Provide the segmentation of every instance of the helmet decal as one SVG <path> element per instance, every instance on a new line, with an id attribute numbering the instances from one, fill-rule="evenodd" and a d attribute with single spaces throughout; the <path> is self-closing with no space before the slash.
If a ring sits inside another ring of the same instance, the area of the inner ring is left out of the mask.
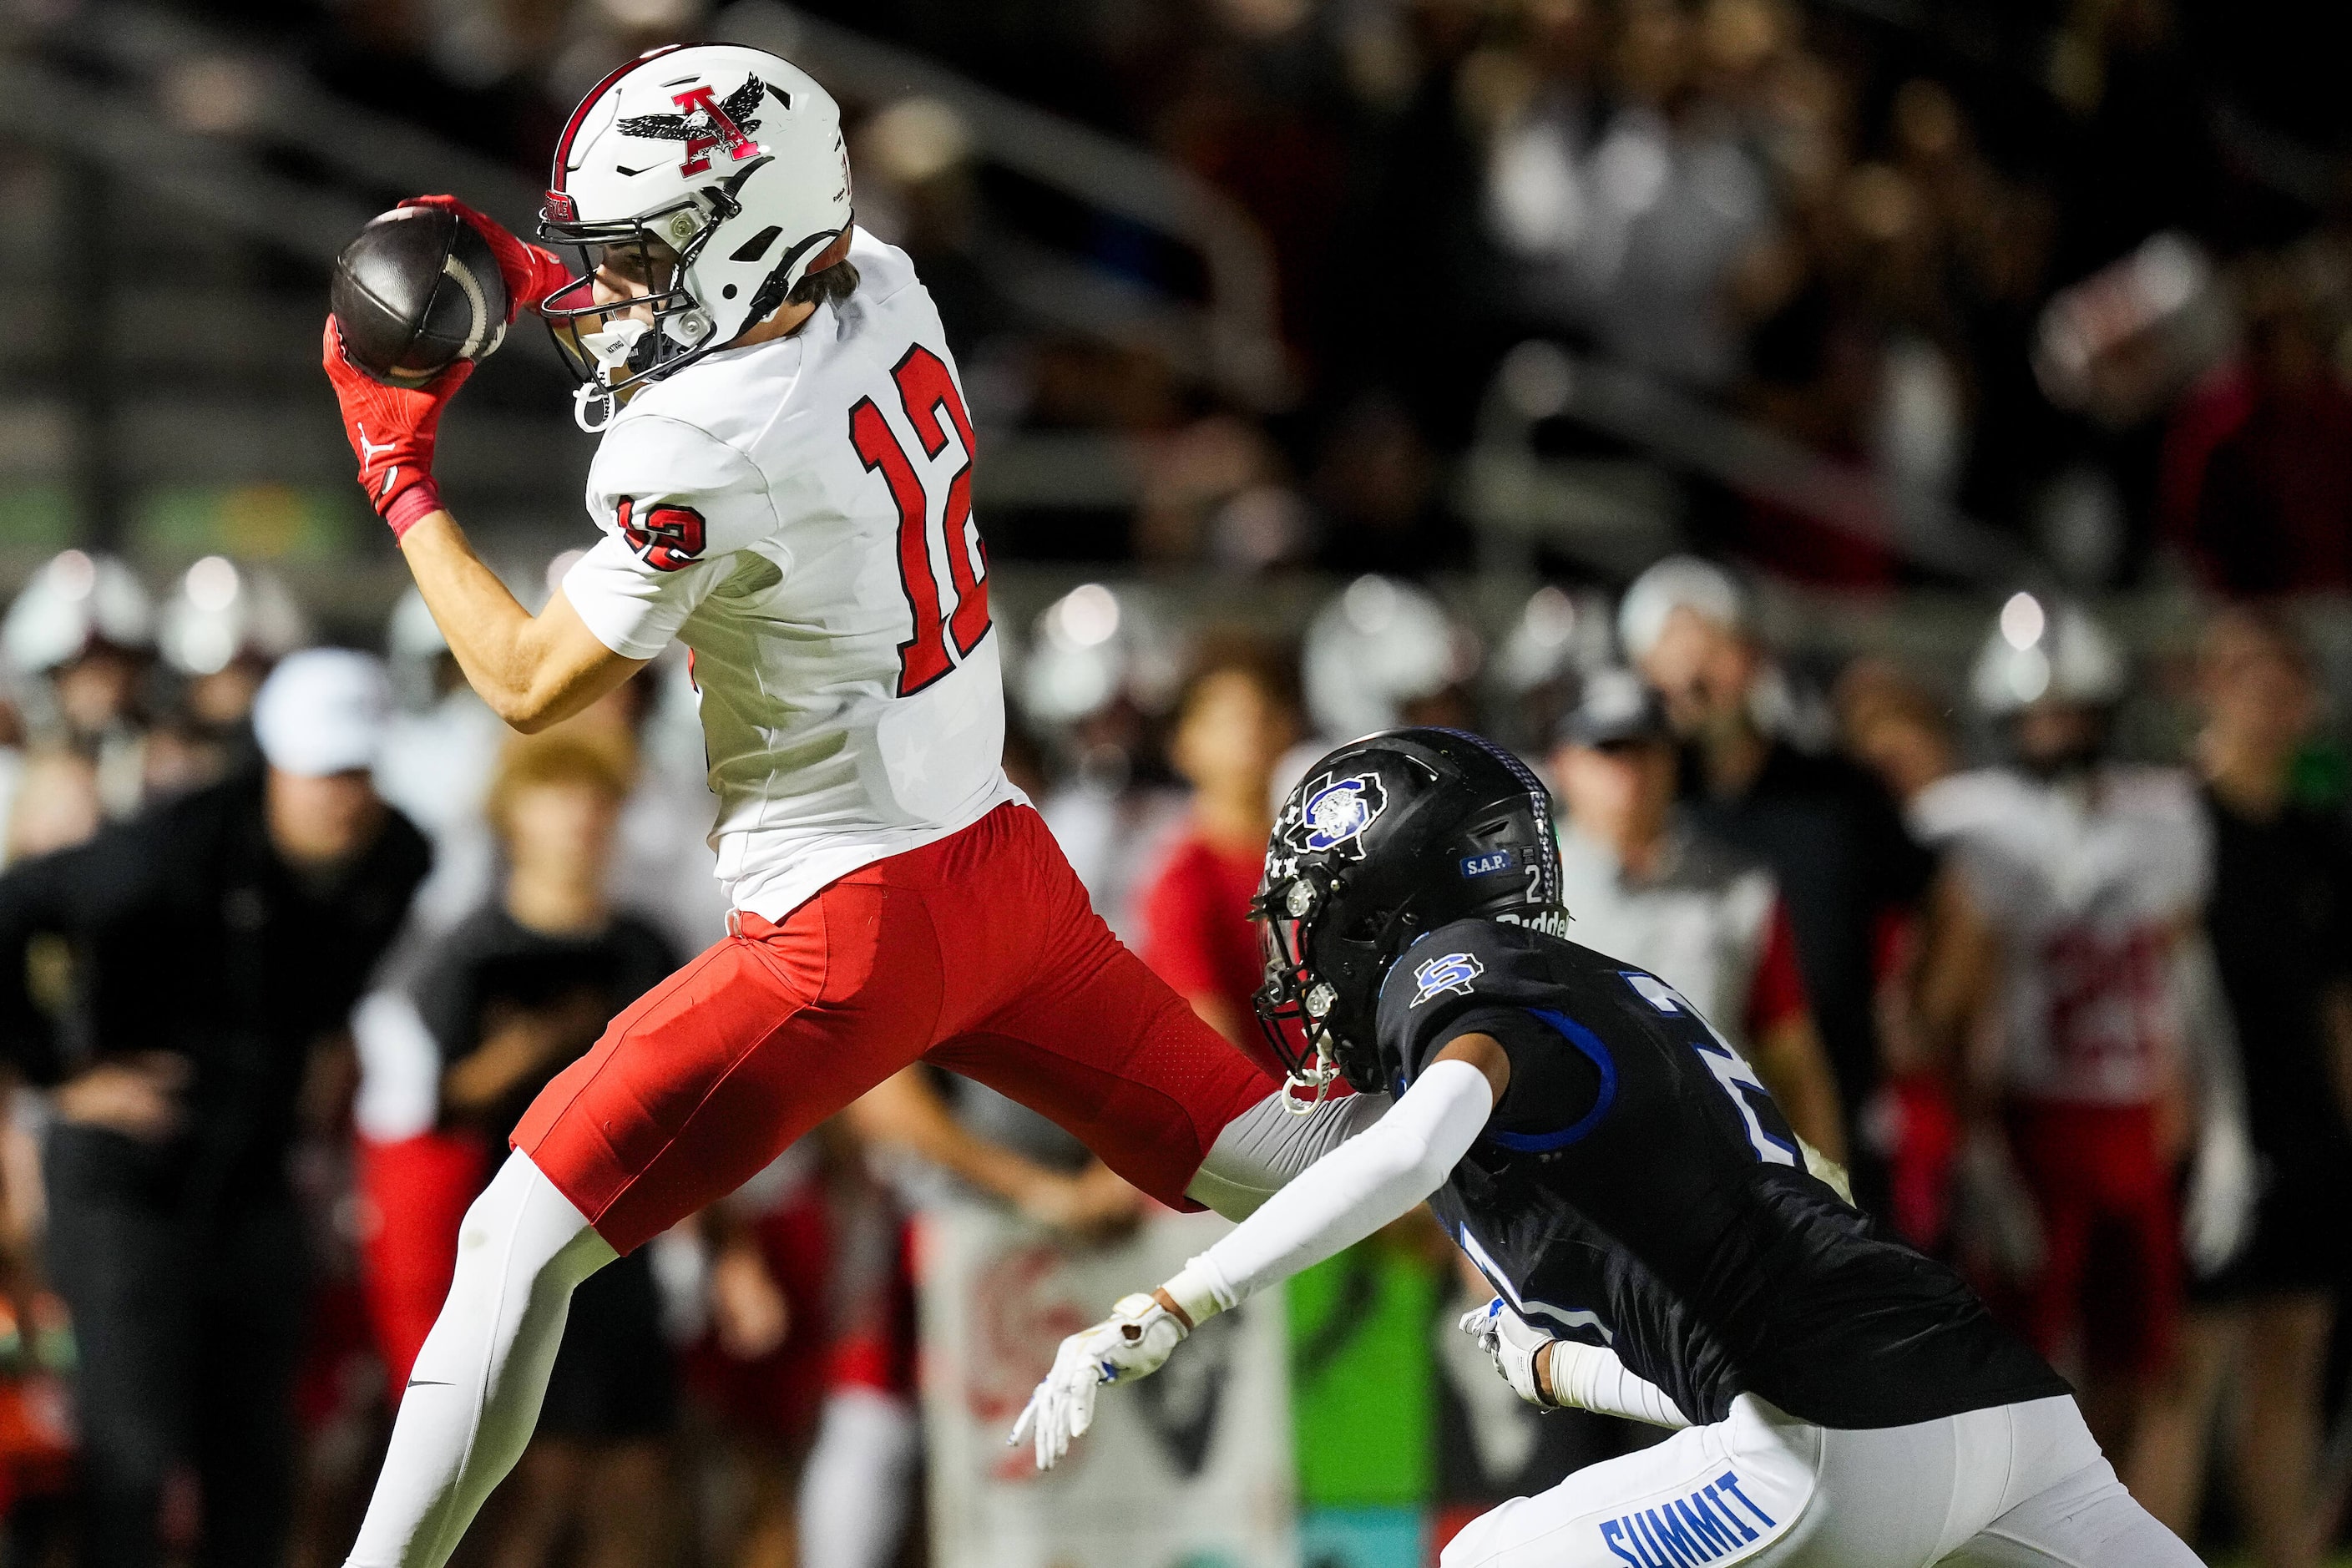
<path id="1" fill-rule="evenodd" d="M 749 117 L 772 88 L 755 74 L 722 102 L 714 101 L 714 88 L 701 84 L 672 95 L 671 100 L 682 112 L 636 116 L 619 121 L 616 129 L 620 133 L 643 139 L 686 142 L 686 156 L 678 170 L 682 176 L 709 173 L 711 165 L 710 153 L 723 147 L 737 163 L 752 156 L 760 150 L 750 137 L 761 128 L 761 121 Z M 779 91 L 778 100 L 789 110 L 789 97 Z"/>
<path id="2" fill-rule="evenodd" d="M 1417 1007 L 1439 994 L 1450 993 L 1466 996 L 1472 994 L 1474 981 L 1485 973 L 1484 966 L 1474 954 L 1465 952 L 1449 953 L 1423 962 L 1412 971 L 1417 989 L 1407 1008 Z"/>
<path id="3" fill-rule="evenodd" d="M 1532 901 L 1548 909 L 1559 900 L 1558 852 L 1549 794 L 1532 771 L 1513 752 L 1473 732 L 1440 727 L 1437 732 L 1447 734 L 1474 745 L 1502 765 L 1525 790 L 1531 816 L 1538 824 L 1544 853 L 1538 857 Z M 1468 860 L 1462 865 L 1465 877 L 1476 875 Z M 1540 921 L 1525 923 L 1543 925 Z"/>
<path id="4" fill-rule="evenodd" d="M 1377 773 L 1368 772 L 1335 781 L 1328 773 L 1312 784 L 1286 836 L 1303 852 L 1337 851 L 1360 858 L 1362 854 L 1361 837 L 1387 808 L 1387 794 Z"/>

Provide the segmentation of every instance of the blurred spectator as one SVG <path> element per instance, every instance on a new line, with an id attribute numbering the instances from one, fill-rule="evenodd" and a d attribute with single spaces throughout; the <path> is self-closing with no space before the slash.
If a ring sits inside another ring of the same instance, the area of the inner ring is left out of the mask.
<path id="1" fill-rule="evenodd" d="M 1983 1004 L 1978 993 L 1992 933 L 1955 868 L 1942 865 L 1902 937 L 1895 967 L 1908 981 L 1882 994 L 1879 1019 L 1882 1058 L 1888 1076 L 1882 1096 L 1863 1119 L 1874 1152 L 1887 1163 L 1888 1217 L 1902 1236 L 1934 1256 L 1950 1251 L 1952 1181 L 1963 1131 L 1949 1068 L 1968 1053 L 1967 1033 L 1978 1026 Z M 1841 675 L 1833 695 L 1845 752 L 1877 774 L 1907 813 L 1933 784 L 1960 770 L 1958 744 L 1947 704 L 1887 660 L 1866 658 L 1853 661 Z"/>
<path id="2" fill-rule="evenodd" d="M 80 751 L 53 746 L 33 750 L 22 760 L 5 823 L 5 842 L 0 842 L 0 867 L 79 845 L 96 833 L 103 820 L 96 764 Z"/>
<path id="3" fill-rule="evenodd" d="M 1683 994 L 1751 1062 L 1798 1134 L 1834 1161 L 1845 1160 L 1846 1135 L 1835 1083 L 1812 1022 L 1787 911 L 1769 868 L 1698 831 L 1675 808 L 1676 750 L 1663 710 L 1653 694 L 1628 670 L 1597 672 L 1565 723 L 1549 760 L 1564 814 L 1560 843 L 1563 897 L 1580 942 L 1655 973 Z"/>
<path id="4" fill-rule="evenodd" d="M 1038 800 L 1038 809 L 1083 882 L 1096 909 L 1123 939 L 1133 934 L 1132 889 L 1155 844 L 1172 828 L 1181 805 L 1156 768 L 1155 729 L 1182 675 L 1177 641 L 1139 591 L 1090 583 L 1070 590 L 1038 616 L 1034 638 L 1015 681 L 1024 716 L 1034 723 L 1059 761 L 1059 782 Z"/>
<path id="5" fill-rule="evenodd" d="M 153 607 L 147 591 L 128 567 L 114 558 L 68 549 L 34 573 L 0 623 L 0 650 L 26 682 L 21 691 L 27 727 L 38 739 L 83 750 L 96 763 L 99 797 L 107 816 L 121 817 L 136 810 L 145 796 L 146 716 L 141 690 L 154 652 Z"/>
<path id="6" fill-rule="evenodd" d="M 151 792 L 162 793 L 205 784 L 250 765 L 255 754 L 249 716 L 258 689 L 276 662 L 309 641 L 309 621 L 282 581 L 273 574 L 215 555 L 202 558 L 190 566 L 160 613 L 157 642 L 165 666 L 181 682 L 170 721 L 154 731 L 144 770 Z"/>
<path id="7" fill-rule="evenodd" d="M 2163 1425 L 2141 1425 L 2149 1402 L 2173 1370 L 2182 1292 L 2182 1215 L 2174 1199 L 2174 1163 L 2192 1139 L 2199 1155 L 2186 1205 L 2189 1237 L 2206 1268 L 2217 1266 L 2242 1232 L 2248 1173 L 2228 1154 L 2243 1142 L 2224 1083 L 2233 1081 L 2232 1042 L 2217 1035 L 2202 984 L 2210 969 L 2198 924 L 2210 884 L 2210 844 L 2189 780 L 2175 771 L 2124 765 L 2110 756 L 2114 711 L 2126 687 L 2123 655 L 2101 627 L 2072 605 L 2049 611 L 2022 593 L 2011 599 L 1988 637 L 1971 679 L 1978 702 L 2001 727 L 2014 763 L 1955 774 L 1928 787 L 1913 807 L 1923 835 L 1947 849 L 1987 928 L 1974 1025 L 1961 1036 L 1983 1046 L 1958 1077 L 1969 1127 L 1966 1177 L 1986 1205 L 2014 1205 L 2013 1182 L 2021 1178 L 2034 1239 L 2010 1258 L 2026 1277 L 2021 1298 L 1992 1292 L 2045 1355 L 2076 1363 L 2085 1415 L 2137 1487 L 2173 1462 Z"/>
<path id="8" fill-rule="evenodd" d="M 2165 458 L 2163 501 L 2169 531 L 2210 585 L 2228 594 L 2339 590 L 2352 584 L 2352 394 L 2345 386 L 2332 335 L 2296 270 L 2282 266 L 2255 268 L 2249 291 L 2245 352 L 2191 392 L 2175 416 Z"/>
<path id="9" fill-rule="evenodd" d="M 891 1193 L 866 1170 L 858 1144 L 837 1120 L 792 1146 L 765 1171 L 708 1212 L 711 1328 L 692 1353 L 693 1384 L 710 1413 L 742 1500 L 717 1522 L 715 1562 L 747 1568 L 887 1568 L 903 1540 L 913 1510 L 915 1331 L 904 1212 Z"/>
<path id="10" fill-rule="evenodd" d="M 578 733 L 604 733 L 617 751 L 634 760 L 630 792 L 620 816 L 616 847 L 607 867 L 606 894 L 616 902 L 625 901 L 662 931 L 678 952 L 698 952 L 724 935 L 729 907 L 709 837 L 717 815 L 690 674 L 682 658 L 662 660 L 629 679 L 574 720 Z"/>
<path id="11" fill-rule="evenodd" d="M 2205 1441 L 2226 1381 L 2235 1377 L 2232 1469 L 2256 1560 L 2266 1568 L 2309 1568 L 2324 1554 L 2315 1489 L 2321 1443 L 2322 1383 L 2331 1327 L 2352 1250 L 2343 1198 L 2352 1187 L 2352 849 L 2337 815 L 2296 802 L 2289 794 L 2294 760 L 2315 725 L 2319 698 L 2308 653 L 2284 623 L 2259 612 L 2226 611 L 2205 632 L 2198 679 L 2206 721 L 2196 748 L 2214 852 L 2214 885 L 2206 921 L 2238 1038 L 2262 1188 L 2249 1245 L 2220 1272 L 2196 1281 L 2184 1335 L 2184 1369 L 2165 1410 L 2177 1429 L 2164 1450 L 2175 1463 L 2147 1482 L 2146 1503 L 2179 1532 L 2195 1529 L 2205 1473 Z"/>
<path id="12" fill-rule="evenodd" d="M 1569 324 L 1585 327 L 1617 358 L 1694 384 L 1720 387 L 1734 376 L 1738 346 L 1726 296 L 1729 274 L 1765 231 L 1770 214 L 1769 193 L 1738 118 L 1744 79 L 1775 47 L 1778 14 L 1753 0 L 1729 0 L 1708 8 L 1706 19 L 1672 0 L 1631 0 L 1619 12 L 1609 65 L 1614 108 L 1598 121 L 1586 86 L 1598 8 L 1580 4 L 1529 9 L 1551 26 L 1544 34 L 1555 76 L 1539 96 L 1513 79 L 1528 66 L 1507 56 L 1480 59 L 1486 93 L 1525 102 L 1524 119 L 1490 151 L 1486 201 L 1497 237 L 1527 266 L 1531 300 Z"/>
<path id="13" fill-rule="evenodd" d="M 1838 1095 L 1849 1120 L 1845 1146 L 1856 1154 L 1855 1186 L 1864 1207 L 1884 1212 L 1884 1176 L 1867 1144 L 1853 1135 L 1853 1120 L 1872 1102 L 1883 1069 L 1877 1002 L 1892 931 L 1916 906 L 1933 876 L 1933 860 L 1912 840 L 1878 780 L 1845 759 L 1802 752 L 1773 730 L 1775 676 L 1740 587 L 1720 568 L 1684 556 L 1658 563 L 1631 585 L 1620 607 L 1620 637 L 1628 654 L 1662 695 L 1670 722 L 1685 745 L 1684 795 L 1694 826 L 1761 860 L 1774 874 L 1786 908 L 1816 1027 L 1836 1076 Z"/>
<path id="14" fill-rule="evenodd" d="M 1959 769 L 1958 748 L 1948 709 L 1888 660 L 1857 658 L 1840 677 L 1833 696 L 1843 742 L 1848 752 L 1876 773 L 1895 800 L 1907 807 L 1927 786 Z"/>
<path id="15" fill-rule="evenodd" d="M 1479 729 L 1471 685 L 1478 671 L 1482 648 L 1477 636 L 1429 591 L 1412 583 L 1374 574 L 1359 576 L 1318 611 L 1307 628 L 1302 653 L 1303 691 L 1315 735 L 1303 744 L 1298 769 L 1342 741 L 1402 724 L 1432 724 Z M 1284 776 L 1276 781 L 1285 790 L 1297 780 Z"/>
<path id="16" fill-rule="evenodd" d="M 875 1150 L 908 1209 L 951 1208 L 975 1196 L 1003 1205 L 1077 1246 L 1124 1236 L 1142 1221 L 1150 1203 L 1057 1124 L 982 1085 L 918 1063 L 884 1081 L 844 1112 L 845 1125 Z M 914 1405 L 915 1322 L 909 1237 L 902 1237 L 886 1271 L 853 1269 L 854 1300 L 866 1302 L 863 1315 L 845 1320 L 831 1367 L 824 1415 L 802 1487 L 800 1531 L 804 1568 L 889 1568 L 916 1508 L 917 1422 Z"/>
<path id="17" fill-rule="evenodd" d="M 483 811 L 488 785 L 509 731 L 467 684 L 421 595 L 410 588 L 395 602 L 386 632 L 386 657 L 398 706 L 389 724 L 377 778 L 386 798 L 415 822 L 434 844 L 434 870 L 417 898 L 415 913 L 419 931 L 436 935 L 473 911 L 490 895 L 494 882 L 494 848 Z"/>
<path id="18" fill-rule="evenodd" d="M 305 1319 L 304 1236 L 286 1171 L 305 1079 L 341 1054 L 346 1016 L 426 870 L 425 841 L 376 795 L 369 778 L 389 700 L 381 668 L 362 655 L 324 649 L 287 660 L 260 692 L 255 721 L 266 768 L 162 805 L 76 848 L 25 862 L 0 879 L 0 1045 L 28 1077 L 59 1083 L 46 1158 L 51 1272 L 72 1311 L 79 1342 L 86 1561 L 105 1565 L 155 1563 L 168 1481 L 193 1469 L 201 1500 L 200 1563 L 243 1565 L 277 1561 L 288 1524 L 296 1438 L 291 1390 Z M 66 942 L 74 971 L 66 1011 L 45 1016 L 26 987 L 29 951 L 45 935 Z"/>
<path id="19" fill-rule="evenodd" d="M 428 958 L 415 986 L 417 1009 L 440 1052 L 442 1124 L 478 1143 L 471 1192 L 414 1206 L 386 1194 L 376 1204 L 385 1226 L 429 1223 L 453 1269 L 457 1233 L 445 1217 L 474 1197 L 500 1156 L 506 1134 L 547 1082 L 592 1047 L 612 1019 L 676 969 L 677 954 L 654 925 L 610 902 L 605 889 L 620 812 L 630 790 L 632 760 L 617 743 L 575 723 L 509 746 L 492 784 L 487 814 L 508 864 L 500 896 L 452 930 Z M 509 1488 L 496 1561 L 506 1568 L 532 1568 L 556 1560 L 562 1542 L 576 1532 L 596 1543 L 594 1561 L 619 1568 L 657 1562 L 666 1516 L 664 1442 L 676 1420 L 676 1373 L 665 1337 L 649 1249 L 642 1248 L 594 1276 L 575 1293 L 535 1436 Z M 413 1363 L 415 1345 L 386 1346 L 387 1358 Z"/>
<path id="20" fill-rule="evenodd" d="M 1345 574 L 1377 573 L 1418 577 L 1470 565 L 1474 542 L 1462 522 L 1441 503 L 1441 465 L 1427 438 L 1394 397 L 1374 392 L 1350 403 L 1324 435 L 1313 474 L 1313 493 L 1323 515 L 1317 559 L 1326 569 Z"/>
<path id="21" fill-rule="evenodd" d="M 1171 763 L 1192 788 L 1184 826 L 1162 849 L 1139 890 L 1139 957 L 1190 1003 L 1202 1019 L 1280 1076 L 1282 1069 L 1260 1037 L 1251 1001 L 1263 978 L 1264 962 L 1247 909 L 1261 882 L 1273 812 L 1271 787 L 1276 765 L 1300 735 L 1299 702 L 1291 662 L 1272 647 L 1243 637 L 1209 641 L 1178 700 L 1171 742 Z"/>

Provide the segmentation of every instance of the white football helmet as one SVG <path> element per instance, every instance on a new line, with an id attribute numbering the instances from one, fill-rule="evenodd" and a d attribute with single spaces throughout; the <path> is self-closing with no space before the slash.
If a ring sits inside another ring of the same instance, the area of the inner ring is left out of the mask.
<path id="1" fill-rule="evenodd" d="M 1322 736 L 1359 737 L 1402 724 L 1405 706 L 1475 675 L 1482 652 L 1475 636 L 1427 591 L 1407 582 L 1370 574 L 1360 577 L 1315 614 L 1305 635 L 1302 654 L 1304 692 L 1310 717 Z"/>
<path id="2" fill-rule="evenodd" d="M 153 647 L 154 607 L 146 589 L 131 568 L 114 557 L 69 549 L 52 558 L 33 574 L 0 622 L 0 651 L 19 673 L 39 675 L 79 658 L 95 642 L 142 652 Z"/>
<path id="3" fill-rule="evenodd" d="M 243 655 L 270 665 L 310 642 L 309 620 L 281 578 L 265 569 L 237 565 L 223 556 L 211 555 L 192 563 L 161 613 L 157 641 L 167 664 L 185 677 L 215 674 Z"/>
<path id="4" fill-rule="evenodd" d="M 637 384 L 665 376 L 730 341 L 777 309 L 803 277 L 845 257 L 852 223 L 850 175 L 837 104 L 811 77 L 775 55 L 737 45 L 711 44 L 656 48 L 613 73 L 583 98 L 559 141 L 539 233 L 544 242 L 575 250 L 584 274 L 541 307 L 568 365 L 581 381 L 581 421 L 589 428 L 588 406 Z M 593 299 L 593 274 L 607 262 L 646 281 L 650 313 L 620 318 Z"/>
<path id="5" fill-rule="evenodd" d="M 2066 602 L 2049 606 L 2031 594 L 2019 592 L 2008 600 L 1981 647 L 1972 672 L 1971 690 L 1979 707 L 1990 718 L 2005 719 L 2044 700 L 2097 708 L 2115 704 L 2125 696 L 2128 675 L 2126 656 L 2109 632 L 2081 606 Z"/>

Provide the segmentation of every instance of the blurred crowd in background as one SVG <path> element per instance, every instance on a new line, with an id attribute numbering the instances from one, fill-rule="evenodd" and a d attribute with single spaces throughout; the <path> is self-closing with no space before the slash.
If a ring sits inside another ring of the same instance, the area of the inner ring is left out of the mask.
<path id="1" fill-rule="evenodd" d="M 972 80 L 1150 150 L 1239 205 L 1271 251 L 1280 359 L 1251 387 L 1218 379 L 1139 331 L 1105 340 L 1040 321 L 1024 272 L 1049 240 L 1112 279 L 1181 300 L 1211 290 L 1213 265 L 1183 244 L 1007 169 L 953 101 L 850 93 L 860 221 L 909 248 L 940 301 L 982 431 L 1104 429 L 1136 441 L 1141 492 L 1133 507 L 998 511 L 995 548 L 1012 555 L 1423 573 L 1467 564 L 1482 518 L 1452 479 L 1513 344 L 1537 338 L 1591 352 L 1885 484 L 1894 518 L 1952 508 L 2044 556 L 2083 590 L 2137 580 L 2168 561 L 2231 590 L 2332 589 L 2352 581 L 2342 435 L 2352 416 L 2336 371 L 2352 301 L 2335 163 L 2345 112 L 2298 7 L 2166 0 L 1900 7 L 1774 0 L 1197 0 L 1189 4 L 813 4 L 803 8 L 949 64 Z M 307 66 L 331 89 L 537 174 L 572 103 L 612 65 L 648 43 L 756 22 L 789 46 L 789 13 L 704 10 L 700 0 L 212 2 L 195 10 L 301 42 Z M 1663 509 L 1685 542 L 1808 581 L 1868 587 L 1937 574 L 1900 543 L 1691 472 Z M 1548 417 L 1532 435 L 1540 455 L 1598 459 L 1648 456 L 1622 433 Z"/>
<path id="2" fill-rule="evenodd" d="M 1246 910 L 1278 797 L 1337 740 L 1405 721 L 1503 735 L 1552 783 L 1576 939 L 1664 974 L 1742 1047 L 1807 1139 L 1849 1164 L 1859 1201 L 1921 1247 L 1959 1262 L 2009 1320 L 2066 1368 L 2133 1487 L 2177 1527 L 2278 1566 L 2323 1563 L 2343 1517 L 2341 1287 L 2352 1255 L 2352 856 L 2340 719 L 2293 616 L 2244 605 L 2210 611 L 2167 675 L 2072 600 L 2022 593 L 1991 603 L 1965 669 L 1783 658 L 1756 583 L 1696 557 L 1672 557 L 1609 597 L 1545 586 L 1505 629 L 1481 629 L 1412 582 L 1363 575 L 1314 607 L 1298 638 L 1232 625 L 1140 584 L 1077 585 L 1013 633 L 1008 763 L 1118 931 L 1239 1049 L 1264 1052 L 1249 1004 L 1262 970 Z M 13 1338 L 0 1340 L 0 1484 L 12 1563 L 339 1562 L 413 1359 L 447 1288 L 462 1215 L 523 1105 L 640 994 L 724 931 L 688 670 L 663 662 L 576 721 L 516 738 L 473 697 L 413 595 L 369 650 L 313 646 L 302 608 L 268 570 L 207 557 L 156 595 L 121 561 L 68 551 L 37 572 L 0 622 L 11 684 L 0 776 L 0 1030 L 14 1088 L 0 1146 L 0 1221 Z M 533 1448 L 467 1547 L 469 1562 L 881 1567 L 926 1560 L 919 1369 L 931 1364 L 908 1216 L 993 1206 L 1075 1254 L 1132 1232 L 1151 1207 L 1053 1126 L 974 1086 L 919 1068 L 880 1088 L 742 1190 L 583 1288 Z M 1403 1226 L 1314 1273 L 1291 1293 L 1291 1415 L 1304 1561 L 1342 1568 L 1416 1564 L 1469 1514 L 1643 1437 L 1601 1418 L 1533 1415 L 1447 1370 L 1434 1335 L 1478 1284 L 1435 1228 Z M 2164 691 L 2173 727 L 2124 722 Z"/>

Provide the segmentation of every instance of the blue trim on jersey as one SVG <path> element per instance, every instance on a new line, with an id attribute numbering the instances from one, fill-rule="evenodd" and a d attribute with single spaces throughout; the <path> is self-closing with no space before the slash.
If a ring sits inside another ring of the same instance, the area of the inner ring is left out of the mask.
<path id="1" fill-rule="evenodd" d="M 1601 1076 L 1601 1087 L 1594 1104 L 1583 1117 L 1567 1128 L 1547 1134 L 1527 1134 L 1491 1130 L 1486 1136 L 1503 1148 L 1518 1152 L 1550 1152 L 1571 1145 L 1590 1134 L 1612 1108 L 1617 1090 L 1617 1076 L 1613 1058 L 1603 1043 L 1588 1028 L 1559 1012 L 1532 1008 L 1525 1010 L 1562 1035 L 1593 1063 Z"/>

